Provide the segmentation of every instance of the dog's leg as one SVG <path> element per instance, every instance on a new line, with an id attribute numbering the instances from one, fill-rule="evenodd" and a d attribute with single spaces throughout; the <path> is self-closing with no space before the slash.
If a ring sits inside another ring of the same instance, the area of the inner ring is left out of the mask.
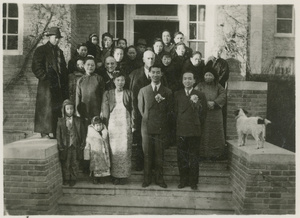
<path id="1" fill-rule="evenodd" d="M 259 141 L 260 143 L 260 139 L 259 135 L 255 134 L 253 136 L 256 142 L 256 148 L 259 149 L 260 148 Z"/>
<path id="2" fill-rule="evenodd" d="M 264 148 L 265 137 L 264 136 L 264 132 L 262 132 L 259 134 L 259 138 L 261 143 L 261 148 Z"/>
<path id="3" fill-rule="evenodd" d="M 238 133 L 238 145 L 239 147 L 243 146 L 243 134 L 240 130 Z"/>
<path id="4" fill-rule="evenodd" d="M 243 134 L 243 146 L 245 146 L 247 139 L 248 134 L 247 136 L 247 134 Z"/>

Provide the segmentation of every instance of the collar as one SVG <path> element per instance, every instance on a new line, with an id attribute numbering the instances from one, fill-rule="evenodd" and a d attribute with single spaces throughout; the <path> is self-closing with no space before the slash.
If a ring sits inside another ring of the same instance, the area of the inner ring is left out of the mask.
<path id="1" fill-rule="evenodd" d="M 144 71 L 147 78 L 149 78 L 149 69 L 146 69 L 144 66 Z"/>
<path id="2" fill-rule="evenodd" d="M 158 91 L 161 85 L 161 83 L 157 84 L 154 84 L 152 81 L 151 84 L 153 91 L 155 90 L 155 85 L 157 88 Z"/>
<path id="3" fill-rule="evenodd" d="M 106 70 L 107 75 L 111 78 L 109 79 L 113 79 L 113 73 L 111 73 L 107 71 Z"/>
<path id="4" fill-rule="evenodd" d="M 184 88 L 186 94 L 188 91 L 188 95 L 190 95 L 193 89 L 193 87 L 189 90 L 188 90 Z"/>

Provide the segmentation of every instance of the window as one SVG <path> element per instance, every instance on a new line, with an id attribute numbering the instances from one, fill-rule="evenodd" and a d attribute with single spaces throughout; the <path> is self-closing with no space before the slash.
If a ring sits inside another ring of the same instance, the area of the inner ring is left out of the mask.
<path id="1" fill-rule="evenodd" d="M 193 49 L 193 51 L 200 51 L 204 56 L 205 40 L 205 25 L 206 9 L 205 5 L 190 5 L 189 8 L 189 38 L 188 43 L 189 41 L 189 47 Z"/>
<path id="2" fill-rule="evenodd" d="M 277 5 L 277 33 L 284 34 L 293 34 L 294 30 L 293 26 L 294 26 L 293 22 L 294 20 L 293 5 Z"/>
<path id="3" fill-rule="evenodd" d="M 275 60 L 275 74 L 282 75 L 294 75 L 294 58 L 288 57 L 276 57 Z"/>
<path id="4" fill-rule="evenodd" d="M 20 54 L 22 39 L 22 35 L 19 22 L 20 20 L 20 8 L 18 4 L 8 3 L 3 3 L 3 18 L 2 22 L 3 26 L 3 50 L 5 55 L 14 54 L 14 55 L 19 54 Z"/>
<path id="5" fill-rule="evenodd" d="M 177 16 L 177 5 L 136 5 L 136 15 L 144 15 L 161 16 Z"/>
<path id="6" fill-rule="evenodd" d="M 116 40 L 119 38 L 123 38 L 124 32 L 124 5 L 114 5 L 110 4 L 109 6 L 108 4 L 108 32 L 114 36 L 115 37 L 114 40 Z"/>

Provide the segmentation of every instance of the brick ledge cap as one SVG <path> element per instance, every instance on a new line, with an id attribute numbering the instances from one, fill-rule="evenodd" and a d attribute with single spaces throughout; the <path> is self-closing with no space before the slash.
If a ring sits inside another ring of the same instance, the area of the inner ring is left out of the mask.
<path id="1" fill-rule="evenodd" d="M 267 82 L 263 82 L 245 81 L 228 81 L 228 90 L 250 90 L 263 91 L 267 91 Z"/>

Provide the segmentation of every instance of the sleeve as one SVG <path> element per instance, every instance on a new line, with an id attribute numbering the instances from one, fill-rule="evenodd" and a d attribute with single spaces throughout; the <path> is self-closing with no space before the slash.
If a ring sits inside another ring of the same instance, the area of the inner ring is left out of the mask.
<path id="1" fill-rule="evenodd" d="M 57 123 L 57 128 L 56 132 L 57 142 L 58 149 L 59 151 L 63 151 L 64 149 L 63 141 L 61 131 L 61 125 L 60 118 Z"/>
<path id="2" fill-rule="evenodd" d="M 43 52 L 43 47 L 38 47 L 34 53 L 32 61 L 32 70 L 36 77 L 41 80 L 46 80 L 46 56 L 44 50 Z"/>
<path id="3" fill-rule="evenodd" d="M 218 95 L 216 99 L 213 101 L 221 108 L 225 105 L 226 101 L 226 93 L 224 88 L 219 84 L 217 86 Z"/>
<path id="4" fill-rule="evenodd" d="M 138 103 L 137 101 L 138 105 L 138 109 L 142 116 L 143 116 L 144 112 L 144 98 L 142 89 L 141 89 L 138 94 Z"/>
<path id="5" fill-rule="evenodd" d="M 63 98 L 66 99 L 69 97 L 69 93 L 68 89 L 69 91 L 68 82 L 68 70 L 66 66 L 66 63 L 64 55 L 62 50 L 60 50 L 61 62 L 61 74 L 62 72 L 61 81 L 61 85 L 63 92 Z"/>
<path id="6" fill-rule="evenodd" d="M 168 95 L 169 102 L 168 103 L 168 118 L 170 124 L 172 120 L 173 120 L 174 114 L 174 100 L 173 95 L 171 90 L 169 90 Z"/>
<path id="7" fill-rule="evenodd" d="M 101 108 L 101 112 L 104 120 L 105 125 L 108 125 L 109 113 L 110 113 L 109 104 L 109 91 L 105 91 L 103 95 Z"/>
<path id="8" fill-rule="evenodd" d="M 80 119 L 80 128 L 81 140 L 80 144 L 81 142 L 81 148 L 83 149 L 85 146 L 86 142 L 85 138 L 86 140 L 86 136 L 87 134 L 86 129 L 82 119 Z"/>
<path id="9" fill-rule="evenodd" d="M 77 81 L 76 92 L 76 105 L 75 109 L 76 111 L 76 115 L 80 117 L 80 108 L 82 96 L 81 88 L 81 84 L 82 78 Z"/>
<path id="10" fill-rule="evenodd" d="M 226 80 L 227 81 L 229 77 L 229 68 L 228 64 L 226 60 L 224 60 L 222 64 L 221 71 L 219 74 L 219 83 L 221 84 L 225 84 Z"/>
<path id="11" fill-rule="evenodd" d="M 99 94 L 101 97 L 101 102 L 102 104 L 102 100 L 103 94 L 105 90 L 105 86 L 103 78 L 100 76 L 99 77 Z"/>
<path id="12" fill-rule="evenodd" d="M 134 107 L 133 100 L 133 95 L 132 91 L 129 91 L 131 106 L 132 110 L 131 111 L 131 126 L 132 128 L 136 128 L 135 122 L 136 118 L 136 108 Z"/>
<path id="13" fill-rule="evenodd" d="M 205 94 L 201 92 L 200 94 L 201 104 L 200 117 L 200 121 L 202 125 L 203 125 L 206 118 L 208 108 L 207 105 L 207 100 Z"/>

